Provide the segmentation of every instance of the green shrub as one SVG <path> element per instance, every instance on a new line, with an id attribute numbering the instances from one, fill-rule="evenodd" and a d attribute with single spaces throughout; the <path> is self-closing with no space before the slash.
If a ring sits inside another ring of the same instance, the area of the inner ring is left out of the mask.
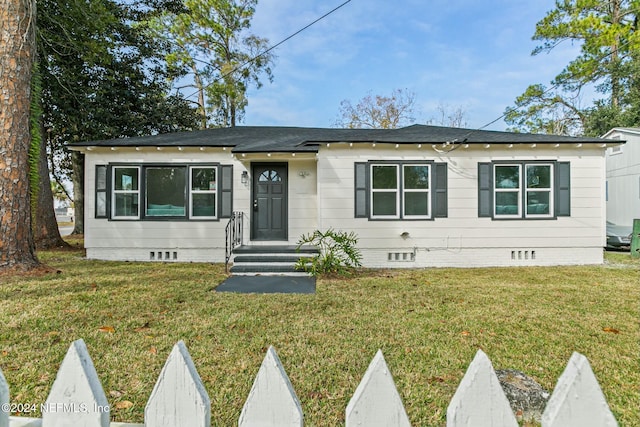
<path id="1" fill-rule="evenodd" d="M 357 235 L 353 232 L 336 231 L 331 228 L 324 232 L 316 230 L 312 233 L 306 235 L 302 235 L 297 242 L 298 248 L 304 245 L 313 245 L 318 247 L 320 254 L 316 257 L 301 257 L 296 264 L 296 269 L 308 272 L 314 276 L 330 273 L 344 275 L 350 273 L 354 269 L 361 266 L 361 260 L 362 256 L 356 246 L 358 239 Z"/>

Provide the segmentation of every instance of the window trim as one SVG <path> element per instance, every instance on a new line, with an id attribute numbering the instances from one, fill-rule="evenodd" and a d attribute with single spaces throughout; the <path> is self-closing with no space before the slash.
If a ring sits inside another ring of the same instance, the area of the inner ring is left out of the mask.
<path id="1" fill-rule="evenodd" d="M 432 178 L 433 170 L 432 165 L 425 163 L 404 163 L 401 165 L 402 173 L 402 183 L 401 181 L 402 190 L 401 195 L 402 201 L 401 205 L 402 209 L 402 217 L 405 219 L 431 219 L 432 213 Z M 427 189 L 409 189 L 405 188 L 405 183 L 404 179 L 405 175 L 405 168 L 413 166 L 424 166 L 428 167 L 428 180 Z M 405 212 L 406 204 L 404 203 L 406 200 L 405 196 L 407 192 L 412 193 L 427 193 L 427 215 L 407 215 Z"/>
<path id="2" fill-rule="evenodd" d="M 141 166 L 137 165 L 116 165 L 111 168 L 112 171 L 111 176 L 111 186 L 110 191 L 111 195 L 110 199 L 111 201 L 110 218 L 118 220 L 139 220 L 141 217 L 142 206 L 141 205 L 141 196 L 140 198 L 142 184 L 141 179 Z M 119 194 L 135 194 L 138 198 L 138 211 L 136 216 L 120 216 L 116 215 L 116 196 Z M 137 190 L 116 190 L 115 182 L 117 169 L 137 169 L 137 181 L 138 183 Z"/>
<path id="3" fill-rule="evenodd" d="M 103 218 L 113 221 L 218 221 L 225 217 L 223 211 L 227 210 L 232 211 L 232 206 L 223 206 L 222 192 L 232 192 L 233 186 L 233 165 L 227 165 L 214 162 L 182 163 L 164 163 L 160 162 L 146 163 L 124 163 L 118 162 L 104 165 L 107 169 L 107 216 Z M 177 216 L 149 216 L 145 215 L 147 206 L 146 183 L 146 169 L 158 167 L 177 168 L 184 167 L 188 175 L 185 180 L 185 201 L 188 205 L 185 210 L 185 215 Z M 191 184 L 192 180 L 191 171 L 195 168 L 210 168 L 216 170 L 215 209 L 216 216 L 192 216 L 192 197 Z M 115 191 L 115 171 L 119 168 L 134 168 L 138 170 L 138 216 L 115 216 L 115 194 L 124 192 L 121 190 Z M 226 175 L 230 182 L 223 184 L 223 170 L 230 169 Z M 234 202 L 232 196 L 228 203 Z"/>
<path id="4" fill-rule="evenodd" d="M 526 219 L 532 219 L 541 218 L 546 219 L 555 217 L 555 165 L 550 162 L 537 162 L 535 163 L 525 163 L 524 166 L 523 182 L 524 186 L 523 203 L 524 215 Z M 530 166 L 549 166 L 550 168 L 549 187 L 540 189 L 532 188 L 530 189 L 527 182 L 527 168 Z M 528 193 L 533 191 L 542 192 L 549 192 L 549 202 L 548 204 L 549 214 L 537 214 L 528 212 Z"/>
<path id="5" fill-rule="evenodd" d="M 371 160 L 364 162 L 354 162 L 354 218 L 364 218 L 370 221 L 429 221 L 447 217 L 448 204 L 447 197 L 448 186 L 447 177 L 447 163 L 430 160 Z M 399 194 L 396 201 L 398 208 L 396 216 L 374 216 L 372 206 L 372 169 L 373 165 L 397 165 L 399 178 L 398 184 Z M 404 165 L 409 166 L 421 165 L 429 167 L 429 184 L 428 215 L 404 215 Z"/>
<path id="6" fill-rule="evenodd" d="M 370 217 L 373 219 L 397 219 L 401 218 L 401 200 L 401 178 L 400 165 L 398 164 L 385 163 L 381 164 L 377 163 L 369 163 L 369 171 L 371 178 L 371 184 L 369 189 L 370 213 Z M 376 167 L 394 167 L 396 171 L 396 188 L 382 188 L 378 189 L 374 188 L 374 178 L 373 169 Z M 374 193 L 391 193 L 395 194 L 395 215 L 374 215 Z"/>
<path id="7" fill-rule="evenodd" d="M 220 168 L 216 165 L 192 165 L 188 167 L 188 188 L 187 195 L 189 207 L 187 215 L 189 220 L 214 220 L 218 219 L 218 214 L 219 196 L 218 187 Z M 214 206 L 215 208 L 213 216 L 195 216 L 193 213 L 193 194 L 214 194 Z M 215 170 L 215 188 L 207 190 L 193 190 L 193 169 L 210 169 Z"/>
<path id="8" fill-rule="evenodd" d="M 522 181 L 522 170 L 524 165 L 521 163 L 516 162 L 512 163 L 505 163 L 494 165 L 492 173 L 493 181 L 493 203 L 492 210 L 494 218 L 508 219 L 521 218 L 523 213 L 523 207 L 522 194 L 523 190 Z M 518 186 L 514 188 L 499 188 L 496 186 L 497 176 L 496 177 L 498 167 L 514 167 L 514 166 L 518 168 Z M 514 214 L 497 214 L 497 205 L 496 201 L 499 193 L 517 193 L 517 212 Z"/>
<path id="9" fill-rule="evenodd" d="M 561 216 L 570 216 L 571 195 L 570 190 L 570 162 L 554 160 L 497 160 L 478 163 L 478 217 L 489 217 L 495 220 L 554 220 Z M 520 165 L 520 184 L 518 202 L 521 207 L 518 215 L 498 215 L 495 211 L 495 195 L 496 191 L 495 180 L 495 172 L 496 166 L 507 166 L 509 165 Z M 527 165 L 536 166 L 547 165 L 551 166 L 550 187 L 542 191 L 549 191 L 549 214 L 530 214 L 526 212 L 527 208 L 526 199 L 527 194 L 526 179 L 526 169 Z M 490 168 L 488 176 L 483 175 L 483 171 Z M 489 211 L 485 210 L 489 204 Z M 568 197 L 568 201 L 562 200 Z"/>

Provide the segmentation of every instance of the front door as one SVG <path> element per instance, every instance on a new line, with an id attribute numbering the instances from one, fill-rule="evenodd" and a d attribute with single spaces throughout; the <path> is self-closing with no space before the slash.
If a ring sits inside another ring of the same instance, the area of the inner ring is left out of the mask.
<path id="1" fill-rule="evenodd" d="M 288 236 L 287 219 L 287 163 L 252 163 L 252 195 L 251 240 L 287 240 Z"/>

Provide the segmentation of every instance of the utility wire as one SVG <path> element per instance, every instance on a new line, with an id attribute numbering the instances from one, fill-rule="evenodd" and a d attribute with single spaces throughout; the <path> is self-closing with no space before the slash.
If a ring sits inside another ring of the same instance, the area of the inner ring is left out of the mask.
<path id="1" fill-rule="evenodd" d="M 508 108 L 504 113 L 495 119 L 480 127 L 471 130 L 460 138 L 456 138 L 456 140 L 448 142 L 447 145 L 452 144 L 452 148 L 448 151 L 451 151 L 457 147 L 456 144 L 465 142 L 473 133 L 482 130 L 507 116 L 508 114 L 528 105 L 532 100 L 520 106 Z M 605 54 L 598 58 L 597 59 L 598 62 L 603 60 L 617 52 L 622 48 L 626 46 L 631 42 L 627 40 L 618 46 L 616 51 L 612 51 Z M 569 76 L 562 81 L 551 86 L 542 92 L 541 96 L 546 94 L 558 88 L 564 83 L 574 76 Z"/>
<path id="2" fill-rule="evenodd" d="M 267 49 L 259 53 L 250 59 L 235 67 L 230 71 L 216 78 L 211 82 L 204 86 L 202 90 L 221 80 L 234 73 L 257 60 L 259 58 L 267 54 L 275 49 L 298 35 L 309 28 L 332 14 L 352 1 L 353 0 L 346 0 L 341 4 L 308 24 Z M 199 89 L 185 98 L 190 98 L 200 92 Z"/>

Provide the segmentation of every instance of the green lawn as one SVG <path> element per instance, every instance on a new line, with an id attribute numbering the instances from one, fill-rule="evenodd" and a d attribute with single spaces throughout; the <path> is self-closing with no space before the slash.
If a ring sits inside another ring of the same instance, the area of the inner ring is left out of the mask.
<path id="1" fill-rule="evenodd" d="M 72 340 L 84 338 L 110 403 L 114 421 L 142 422 L 144 407 L 165 360 L 175 342 L 184 339 L 211 399 L 213 426 L 237 426 L 237 419 L 268 346 L 274 345 L 301 401 L 307 426 L 344 426 L 344 410 L 377 349 L 382 348 L 413 426 L 444 426 L 447 405 L 473 356 L 479 347 L 487 353 L 496 369 L 511 368 L 524 371 L 551 391 L 574 350 L 586 355 L 621 426 L 640 426 L 639 311 L 640 265 L 625 253 L 608 254 L 604 266 L 548 268 L 438 269 L 398 271 L 366 271 L 351 279 L 319 279 L 316 295 L 237 295 L 212 291 L 225 276 L 222 265 L 107 262 L 88 261 L 77 251 L 39 253 L 41 260 L 61 271 L 40 277 L 0 277 L 0 365 L 11 387 L 11 403 L 44 404 L 60 363 Z"/>

